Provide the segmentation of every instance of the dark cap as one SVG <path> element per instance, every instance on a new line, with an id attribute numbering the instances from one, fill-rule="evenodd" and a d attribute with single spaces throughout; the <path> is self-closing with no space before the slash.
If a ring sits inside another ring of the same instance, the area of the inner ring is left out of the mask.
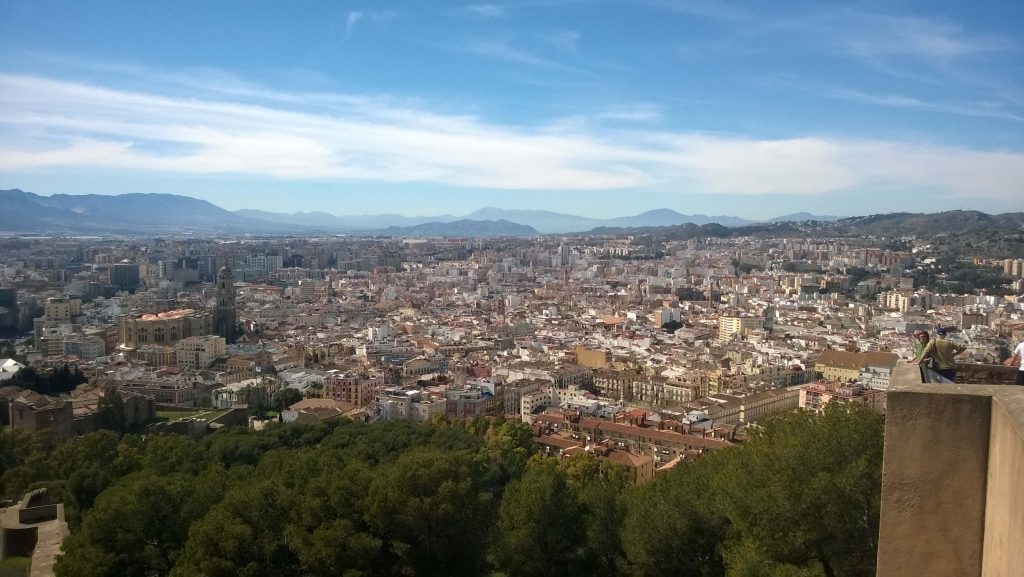
<path id="1" fill-rule="evenodd" d="M 947 331 L 945 327 L 939 327 L 935 332 L 939 335 L 945 336 L 947 333 Z"/>

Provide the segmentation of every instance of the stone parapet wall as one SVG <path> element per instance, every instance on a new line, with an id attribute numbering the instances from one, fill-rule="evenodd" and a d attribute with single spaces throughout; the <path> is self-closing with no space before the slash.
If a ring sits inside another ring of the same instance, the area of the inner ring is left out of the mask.
<path id="1" fill-rule="evenodd" d="M 1024 474 L 1024 387 L 986 384 L 924 384 L 917 365 L 901 365 L 896 368 L 888 397 L 882 482 L 882 502 L 877 577 L 901 577 L 907 575 L 927 575 L 937 577 L 1000 577 L 1017 575 L 1024 564 L 1024 513 L 1021 484 Z"/>

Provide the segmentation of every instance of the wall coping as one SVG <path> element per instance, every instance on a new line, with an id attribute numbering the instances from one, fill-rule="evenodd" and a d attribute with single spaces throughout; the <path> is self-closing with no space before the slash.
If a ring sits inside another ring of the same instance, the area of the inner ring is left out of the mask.
<path id="1" fill-rule="evenodd" d="M 893 371 L 891 378 L 889 392 L 897 392 L 932 394 L 952 394 L 990 397 L 1006 411 L 1017 434 L 1024 437 L 1024 387 L 1010 384 L 982 384 L 960 383 L 951 384 L 925 383 L 918 365 L 911 363 L 900 363 Z"/>

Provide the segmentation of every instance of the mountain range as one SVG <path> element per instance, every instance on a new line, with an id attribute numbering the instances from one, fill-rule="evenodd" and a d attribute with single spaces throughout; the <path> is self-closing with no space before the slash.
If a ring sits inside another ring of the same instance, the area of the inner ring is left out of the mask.
<path id="1" fill-rule="evenodd" d="M 249 229 L 266 231 L 262 224 L 216 206 L 206 201 L 185 196 L 165 194 L 81 195 L 56 194 L 49 197 L 14 189 L 0 191 L 0 230 L 15 232 L 132 233 L 184 232 L 235 232 Z"/>
<path id="2" fill-rule="evenodd" d="M 1024 226 L 1024 212 L 990 215 L 976 211 L 953 211 L 931 214 L 896 213 L 844 218 L 833 216 L 798 213 L 782 216 L 760 223 L 730 216 L 687 215 L 666 208 L 623 217 L 598 219 L 544 210 L 515 210 L 487 207 L 462 216 L 444 215 L 411 217 L 394 214 L 339 216 L 323 212 L 280 213 L 252 210 L 228 211 L 209 202 L 187 196 L 166 194 L 78 195 L 60 194 L 45 196 L 14 189 L 0 191 L 0 233 L 63 234 L 201 234 L 211 235 L 264 234 L 334 234 L 408 236 L 502 236 L 579 233 L 600 234 L 655 234 L 667 238 L 691 238 L 695 236 L 764 236 L 829 234 L 834 236 L 867 235 L 891 236 L 910 235 L 930 237 L 973 231 L 1020 231 Z"/>
<path id="3" fill-rule="evenodd" d="M 337 216 L 321 212 L 278 213 L 253 210 L 240 210 L 235 213 L 248 218 L 269 222 L 329 228 L 345 231 L 367 231 L 384 229 L 392 227 L 410 227 L 432 222 L 445 223 L 461 220 L 482 221 L 505 221 L 526 225 L 543 234 L 584 232 L 599 227 L 623 227 L 668 226 L 689 223 L 699 224 L 717 223 L 726 226 L 744 226 L 755 222 L 737 217 L 727 216 L 686 215 L 669 209 L 656 209 L 632 216 L 603 219 L 592 218 L 544 210 L 503 209 L 492 207 L 486 207 L 462 216 L 445 215 L 410 217 L 394 214 Z"/>

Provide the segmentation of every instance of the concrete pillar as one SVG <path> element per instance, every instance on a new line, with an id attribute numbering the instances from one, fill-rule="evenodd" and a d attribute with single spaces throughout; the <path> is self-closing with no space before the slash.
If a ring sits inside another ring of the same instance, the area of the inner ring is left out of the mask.
<path id="1" fill-rule="evenodd" d="M 961 577 L 981 575 L 988 461 L 991 396 L 971 394 L 941 394 L 901 390 L 889 392 L 885 432 L 885 449 L 882 478 L 882 502 L 877 577 L 904 577 L 910 575 L 927 575 L 931 577 Z M 938 385 L 917 385 L 924 388 Z"/>

